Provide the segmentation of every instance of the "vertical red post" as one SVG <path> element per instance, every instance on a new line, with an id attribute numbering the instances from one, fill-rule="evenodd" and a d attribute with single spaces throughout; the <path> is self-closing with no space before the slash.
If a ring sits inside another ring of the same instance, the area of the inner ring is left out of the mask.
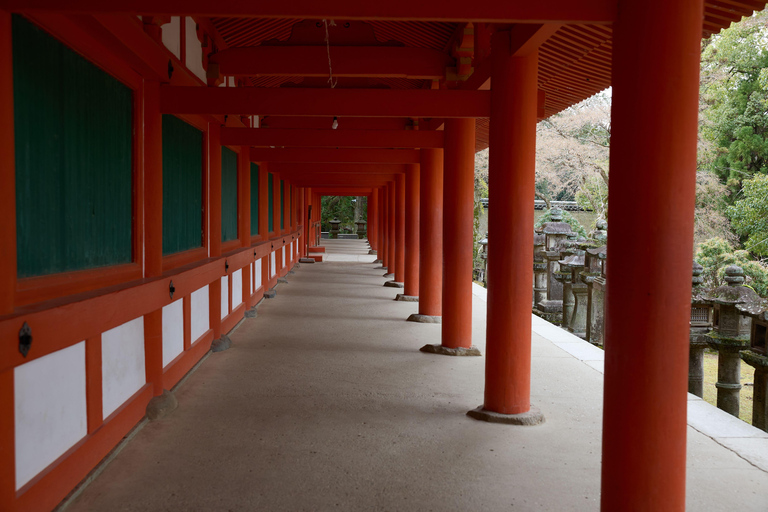
<path id="1" fill-rule="evenodd" d="M 635 510 L 685 511 L 686 428 L 690 301 L 697 142 L 697 126 L 701 30 L 703 3 L 696 0 L 669 3 L 662 0 L 619 0 L 618 18 L 614 24 L 612 74 L 613 91 L 609 189 L 611 204 L 607 280 L 611 287 L 606 297 L 605 376 L 601 510 L 625 510 L 630 503 Z M 643 318 L 640 325 L 627 329 L 627 318 Z M 649 75 L 665 79 L 648 81 Z M 638 215 L 638 206 L 643 204 L 643 215 Z"/>
<path id="2" fill-rule="evenodd" d="M 445 125 L 445 169 L 443 193 L 445 207 L 443 217 L 443 245 L 442 340 L 442 346 L 449 349 L 470 349 L 472 345 L 472 287 L 473 253 L 475 119 L 447 119 Z"/>
<path id="3" fill-rule="evenodd" d="M 469 413 L 473 417 L 484 420 L 503 418 L 505 422 L 515 424 L 533 424 L 542 422 L 543 417 L 530 403 L 531 345 L 531 292 L 533 276 L 533 241 L 537 104 L 538 51 L 512 56 L 510 52 L 510 31 L 494 33 L 492 40 L 492 88 L 491 92 L 490 177 L 493 187 L 489 189 L 489 202 L 495 205 L 489 212 L 489 232 L 488 259 L 489 275 L 494 277 L 488 282 L 486 348 L 485 393 L 484 406 Z"/>
<path id="4" fill-rule="evenodd" d="M 418 297 L 419 293 L 419 220 L 420 168 L 419 164 L 410 164 L 407 169 L 405 179 L 406 183 L 405 192 L 405 240 L 404 295 L 408 297 Z"/>
<path id="5" fill-rule="evenodd" d="M 313 234 L 312 223 L 309 214 L 311 203 L 311 188 L 305 187 L 303 195 L 304 207 L 303 222 L 304 226 L 303 233 L 303 239 L 301 245 L 302 257 L 306 258 L 308 248 L 311 244 Z"/>
<path id="6" fill-rule="evenodd" d="M 396 259 L 396 247 L 397 243 L 396 236 L 396 185 L 394 181 L 390 181 L 387 186 L 387 229 L 388 233 L 387 254 L 387 273 L 391 274 L 394 280 L 397 264 Z"/>
<path id="7" fill-rule="evenodd" d="M 209 207 L 208 219 L 209 230 L 208 237 L 210 257 L 215 258 L 221 255 L 221 166 L 220 126 L 217 122 L 209 122 L 207 133 L 207 159 Z M 214 334 L 214 340 L 221 337 L 221 281 L 217 278 L 209 285 L 209 306 L 210 312 L 209 321 Z"/>
<path id="8" fill-rule="evenodd" d="M 250 164 L 250 147 L 244 145 L 240 150 L 238 157 L 237 196 L 238 194 L 238 237 L 242 247 L 249 247 L 251 236 L 251 220 L 250 211 L 251 207 Z M 256 302 L 251 299 L 250 286 L 252 282 L 250 265 L 246 265 L 242 270 L 241 274 L 242 284 L 241 288 L 242 292 L 242 300 L 245 304 L 247 308 L 253 307 Z M 233 297 L 233 301 L 237 298 Z"/>
<path id="9" fill-rule="evenodd" d="M 396 248 L 395 272 L 394 281 L 397 283 L 404 283 L 405 279 L 405 175 L 401 173 L 396 176 L 395 187 L 395 226 Z"/>
<path id="10" fill-rule="evenodd" d="M 415 321 L 433 320 L 442 315 L 443 215 L 443 149 L 423 149 L 420 151 L 419 218 L 419 315 L 411 315 L 408 320 Z"/>
<path id="11" fill-rule="evenodd" d="M 9 12 L 0 10 L 0 216 L 3 220 L 0 224 L 0 316 L 13 313 L 15 300 L 17 271 L 16 203 L 15 198 L 15 155 L 12 50 L 11 16 Z"/>
<path id="12" fill-rule="evenodd" d="M 380 258 L 382 261 L 382 267 L 387 268 L 389 267 L 389 246 L 390 242 L 389 235 L 389 199 L 388 186 L 386 185 L 380 189 L 380 196 L 382 216 L 381 227 L 382 225 L 382 248 Z"/>
<path id="13" fill-rule="evenodd" d="M 305 219 L 306 215 L 306 199 L 305 188 L 302 187 L 297 189 L 297 196 L 299 204 L 297 219 L 297 229 L 301 230 L 300 234 L 297 238 L 298 250 L 299 258 L 305 257 L 305 250 L 304 241 L 306 238 L 306 231 L 305 227 L 306 223 Z"/>
<path id="14" fill-rule="evenodd" d="M 377 189 L 373 189 L 372 193 L 368 197 L 368 203 L 367 236 L 372 250 L 377 251 L 379 246 L 378 241 L 378 196 Z"/>

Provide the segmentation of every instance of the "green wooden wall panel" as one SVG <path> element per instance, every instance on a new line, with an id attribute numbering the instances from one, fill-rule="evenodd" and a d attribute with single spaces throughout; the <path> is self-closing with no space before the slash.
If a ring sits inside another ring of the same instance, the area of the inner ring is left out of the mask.
<path id="1" fill-rule="evenodd" d="M 14 109 L 16 169 L 16 197 L 18 277 L 28 277 L 132 262 L 133 204 L 132 190 L 133 172 L 132 152 L 133 112 L 133 91 L 17 14 L 12 20 Z"/>
<path id="2" fill-rule="evenodd" d="M 284 229 L 284 213 L 285 193 L 284 180 L 280 180 L 280 226 L 281 230 Z"/>
<path id="3" fill-rule="evenodd" d="M 254 235 L 259 235 L 259 168 L 257 164 L 251 162 L 250 167 L 250 187 L 251 185 L 250 194 L 250 202 L 251 234 Z"/>
<path id="4" fill-rule="evenodd" d="M 203 246 L 203 132 L 172 115 L 162 115 L 163 174 L 163 254 L 171 254 Z"/>
<path id="5" fill-rule="evenodd" d="M 234 151 L 222 146 L 221 155 L 221 178 L 222 182 L 221 193 L 221 203 L 222 241 L 228 241 L 237 239 L 238 215 L 237 177 L 238 155 Z"/>
<path id="6" fill-rule="evenodd" d="M 273 174 L 268 172 L 268 231 L 273 233 L 274 229 L 274 191 Z"/>

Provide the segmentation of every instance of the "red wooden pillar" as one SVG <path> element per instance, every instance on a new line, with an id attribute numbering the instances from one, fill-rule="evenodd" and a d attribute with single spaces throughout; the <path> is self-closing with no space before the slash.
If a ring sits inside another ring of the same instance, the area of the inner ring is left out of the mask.
<path id="1" fill-rule="evenodd" d="M 238 177 L 237 181 L 238 193 L 238 237 L 242 247 L 249 247 L 251 235 L 251 218 L 250 213 L 251 205 L 250 152 L 250 147 L 242 146 L 238 158 Z M 251 298 L 250 287 L 252 282 L 251 275 L 251 265 L 246 265 L 242 270 L 241 274 L 242 284 L 241 288 L 242 292 L 242 300 L 248 309 L 256 304 Z M 233 296 L 233 304 L 235 299 Z"/>
<path id="2" fill-rule="evenodd" d="M 419 293 L 419 195 L 420 164 L 412 164 L 408 166 L 405 178 L 406 183 L 405 194 L 405 256 L 404 279 L 404 295 L 408 297 L 418 297 Z"/>
<path id="3" fill-rule="evenodd" d="M 533 273 L 533 206 L 535 187 L 535 159 L 537 104 L 538 51 L 512 56 L 510 52 L 510 32 L 495 32 L 492 41 L 492 78 L 490 152 L 490 179 L 494 185 L 490 191 L 490 202 L 496 206 L 489 211 L 488 269 L 492 279 L 488 281 L 486 349 L 485 395 L 483 407 L 470 412 L 470 416 L 484 420 L 495 419 L 514 424 L 533 424 L 542 422 L 543 416 L 530 403 L 531 343 L 531 315 L 530 308 Z"/>
<path id="4" fill-rule="evenodd" d="M 382 251 L 380 257 L 382 261 L 382 268 L 388 268 L 389 264 L 389 247 L 390 243 L 389 234 L 389 198 L 388 185 L 386 185 L 380 189 L 380 196 L 382 216 L 382 220 L 381 224 L 382 228 Z"/>
<path id="5" fill-rule="evenodd" d="M 420 153 L 419 220 L 419 313 L 408 318 L 412 321 L 434 321 L 442 315 L 443 221 L 443 149 L 422 149 Z"/>
<path id="6" fill-rule="evenodd" d="M 697 125 L 701 29 L 704 3 L 694 0 L 670 3 L 663 0 L 619 0 L 618 19 L 614 24 L 612 72 L 613 93 L 609 191 L 611 198 L 611 236 L 608 242 L 608 280 L 610 288 L 606 297 L 605 380 L 603 425 L 602 510 L 625 510 L 629 503 L 634 510 L 681 511 L 685 509 L 686 424 L 690 302 L 697 139 Z M 642 318 L 640 324 L 627 328 L 627 318 Z M 644 205 L 642 216 L 637 213 L 638 205 Z"/>
<path id="7" fill-rule="evenodd" d="M 367 236 L 372 250 L 378 252 L 379 243 L 378 242 L 378 196 L 377 189 L 373 189 L 372 193 L 368 197 L 368 211 Z"/>
<path id="8" fill-rule="evenodd" d="M 395 226 L 396 248 L 394 276 L 395 283 L 404 283 L 405 279 L 405 175 L 401 173 L 396 176 L 395 187 Z"/>
<path id="9" fill-rule="evenodd" d="M 213 258 L 221 256 L 221 165 L 220 125 L 216 122 L 208 123 L 206 155 L 207 162 L 209 193 L 208 230 L 209 255 Z M 215 339 L 221 338 L 221 284 L 220 279 L 216 279 L 209 285 L 209 294 L 210 324 Z M 223 262 L 222 264 L 222 276 L 226 276 Z"/>
<path id="10" fill-rule="evenodd" d="M 305 227 L 306 223 L 305 219 L 306 213 L 306 201 L 305 188 L 302 187 L 297 189 L 298 206 L 297 223 L 297 229 L 302 231 L 297 238 L 298 250 L 299 258 L 305 257 L 305 247 L 304 242 L 306 235 L 306 231 Z"/>
<path id="11" fill-rule="evenodd" d="M 303 194 L 304 208 L 303 221 L 304 225 L 303 234 L 303 238 L 301 246 L 302 253 L 302 257 L 307 257 L 307 252 L 308 248 L 312 243 L 314 230 L 312 226 L 312 222 L 310 217 L 311 197 L 311 188 L 306 187 Z"/>
<path id="12" fill-rule="evenodd" d="M 469 350 L 472 346 L 472 286 L 473 252 L 474 176 L 475 132 L 475 119 L 447 119 L 445 125 L 445 169 L 443 193 L 444 199 L 443 245 L 442 338 L 442 348 Z M 480 355 L 478 349 L 472 349 L 472 354 Z"/>
<path id="13" fill-rule="evenodd" d="M 394 181 L 390 181 L 387 186 L 387 208 L 388 212 L 387 227 L 388 234 L 387 273 L 391 274 L 394 280 L 397 263 L 396 262 L 396 247 L 397 243 L 396 236 L 396 185 Z"/>

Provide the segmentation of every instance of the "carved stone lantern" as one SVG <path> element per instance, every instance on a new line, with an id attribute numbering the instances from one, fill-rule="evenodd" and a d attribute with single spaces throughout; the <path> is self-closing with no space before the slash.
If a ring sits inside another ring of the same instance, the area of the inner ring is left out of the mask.
<path id="1" fill-rule="evenodd" d="M 717 288 L 705 296 L 703 300 L 719 306 L 719 321 L 715 329 L 706 335 L 710 346 L 718 351 L 717 407 L 735 416 L 739 416 L 739 393 L 741 388 L 740 377 L 740 360 L 739 352 L 750 346 L 749 333 L 741 320 L 741 314 L 736 306 L 745 306 L 751 303 L 759 303 L 761 299 L 750 287 L 742 286 L 744 282 L 744 273 L 742 268 L 733 265 L 727 267 L 725 271 L 725 280 L 728 284 Z"/>
<path id="2" fill-rule="evenodd" d="M 336 219 L 329 221 L 329 222 L 331 226 L 329 236 L 329 238 L 333 239 L 337 239 L 338 237 L 339 231 L 339 227 L 341 223 L 341 221 L 337 219 Z"/>
<path id="3" fill-rule="evenodd" d="M 691 309 L 690 320 L 690 339 L 689 371 L 688 392 L 703 398 L 704 360 L 704 350 L 708 345 L 708 338 L 704 335 L 713 329 L 713 305 L 702 298 L 705 292 L 701 286 L 703 279 L 702 274 L 703 268 L 699 263 L 694 261 L 693 266 Z"/>
<path id="4" fill-rule="evenodd" d="M 488 281 L 487 270 L 487 266 L 488 248 L 487 250 L 488 242 L 488 233 L 486 233 L 486 236 L 478 242 L 481 247 L 480 252 L 480 257 L 483 262 L 481 281 L 487 286 Z"/>
<path id="5" fill-rule="evenodd" d="M 367 222 L 362 220 L 356 222 L 357 231 L 357 235 L 358 239 L 365 239 L 366 237 L 367 232 L 366 228 L 367 226 Z"/>
<path id="6" fill-rule="evenodd" d="M 533 267 L 534 277 L 533 300 L 534 309 L 538 303 L 546 299 L 547 285 L 547 261 L 545 251 L 545 235 L 540 233 L 534 233 L 534 260 Z"/>
<path id="7" fill-rule="evenodd" d="M 754 375 L 752 425 L 768 432 L 768 308 L 765 300 L 762 304 L 752 304 L 738 307 L 741 313 L 752 318 L 749 349 L 742 352 L 741 357 L 743 361 L 754 368 Z"/>
<path id="8" fill-rule="evenodd" d="M 567 327 L 569 331 L 582 338 L 586 338 L 587 315 L 588 301 L 588 288 L 586 284 L 582 282 L 580 274 L 585 267 L 585 257 L 583 249 L 580 253 L 569 256 L 560 262 L 561 268 L 565 268 L 571 271 L 570 287 L 574 302 L 572 312 Z"/>
<path id="9" fill-rule="evenodd" d="M 563 288 L 562 297 L 563 295 L 563 316 L 561 325 L 564 329 L 571 330 L 571 322 L 575 305 L 575 299 L 572 292 L 573 282 L 573 271 L 570 264 L 574 263 L 573 256 L 579 255 L 578 244 L 575 233 L 571 233 L 567 240 L 561 242 L 560 247 L 560 253 L 561 259 L 557 262 L 559 266 L 559 270 L 555 273 L 555 279 L 560 282 Z"/>
<path id="10" fill-rule="evenodd" d="M 595 345 L 602 346 L 604 337 L 604 313 L 605 291 L 605 266 L 607 247 L 603 246 L 594 248 L 586 248 L 585 253 L 585 268 L 580 274 L 581 281 L 587 286 L 587 307 L 586 340 Z"/>
<path id="11" fill-rule="evenodd" d="M 558 262 L 561 258 L 559 246 L 572 232 L 570 225 L 562 220 L 562 210 L 555 208 L 551 210 L 551 221 L 543 224 L 540 231 L 545 237 L 545 255 L 547 262 L 547 298 L 537 304 L 537 309 L 542 312 L 545 319 L 555 322 L 562 313 L 563 303 L 563 286 L 555 277 L 555 273 L 559 271 Z"/>

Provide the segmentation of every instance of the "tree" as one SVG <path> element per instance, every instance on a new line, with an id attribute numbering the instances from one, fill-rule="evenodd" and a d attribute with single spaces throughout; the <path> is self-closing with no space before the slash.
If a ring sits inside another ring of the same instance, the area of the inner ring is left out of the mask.
<path id="1" fill-rule="evenodd" d="M 742 197 L 727 209 L 733 226 L 736 232 L 746 237 L 745 242 L 745 249 L 759 256 L 768 256 L 768 175 L 759 175 L 743 182 Z"/>
<path id="2" fill-rule="evenodd" d="M 737 265 L 743 268 L 746 280 L 745 284 L 750 285 L 761 297 L 768 297 L 768 267 L 757 261 L 751 260 L 748 252 L 744 250 L 736 250 L 726 240 L 719 238 L 714 238 L 703 242 L 699 245 L 696 255 L 696 259 L 704 268 L 703 274 L 705 287 L 714 288 L 726 284 L 723 279 L 726 267 L 730 265 Z"/>
<path id="3" fill-rule="evenodd" d="M 354 223 L 358 220 L 367 220 L 367 197 L 339 196 L 323 196 L 321 206 L 321 231 L 330 231 L 330 220 L 336 219 L 341 220 L 340 231 L 351 233 L 355 231 L 355 227 Z"/>

